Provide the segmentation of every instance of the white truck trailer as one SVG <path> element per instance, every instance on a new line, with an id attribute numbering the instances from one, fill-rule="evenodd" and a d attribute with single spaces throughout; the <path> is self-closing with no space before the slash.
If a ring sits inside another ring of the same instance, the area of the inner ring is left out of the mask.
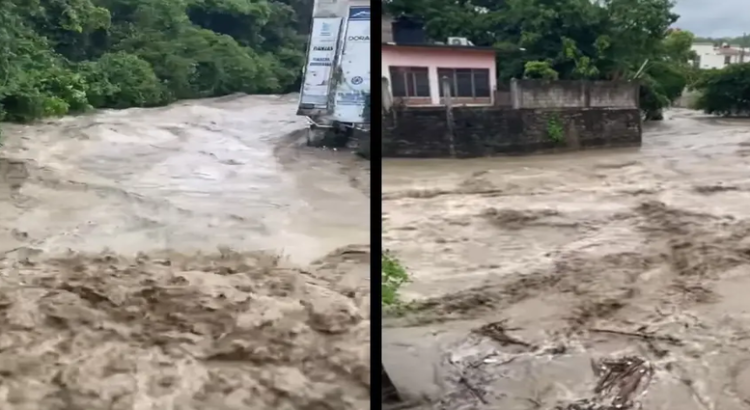
<path id="1" fill-rule="evenodd" d="M 365 111 L 370 93 L 370 46 L 371 22 L 369 1 L 357 0 L 320 0 L 314 4 L 313 19 L 297 114 L 308 118 L 312 131 L 309 140 L 313 140 L 319 132 L 335 128 L 344 130 L 369 126 Z"/>

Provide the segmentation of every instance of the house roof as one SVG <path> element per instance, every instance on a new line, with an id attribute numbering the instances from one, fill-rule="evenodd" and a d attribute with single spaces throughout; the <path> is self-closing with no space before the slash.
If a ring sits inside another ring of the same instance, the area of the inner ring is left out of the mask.
<path id="1" fill-rule="evenodd" d="M 741 49 L 731 48 L 718 48 L 716 50 L 718 54 L 728 56 L 736 56 L 741 55 L 743 51 Z"/>
<path id="2" fill-rule="evenodd" d="M 380 47 L 387 48 L 385 47 L 402 48 L 420 48 L 441 49 L 461 51 L 476 51 L 491 52 L 495 53 L 496 51 L 493 47 L 473 46 L 438 44 L 427 43 L 419 44 L 398 44 L 391 42 L 384 42 Z"/>

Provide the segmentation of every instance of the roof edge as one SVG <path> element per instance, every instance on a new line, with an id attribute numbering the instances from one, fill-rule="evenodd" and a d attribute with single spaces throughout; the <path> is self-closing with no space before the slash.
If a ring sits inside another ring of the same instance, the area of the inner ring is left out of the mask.
<path id="1" fill-rule="evenodd" d="M 493 47 L 479 46 L 471 46 L 440 44 L 398 44 L 394 42 L 383 42 L 380 47 L 387 47 L 414 48 L 421 48 L 444 49 L 454 50 L 473 51 L 488 51 L 494 52 L 498 51 Z"/>

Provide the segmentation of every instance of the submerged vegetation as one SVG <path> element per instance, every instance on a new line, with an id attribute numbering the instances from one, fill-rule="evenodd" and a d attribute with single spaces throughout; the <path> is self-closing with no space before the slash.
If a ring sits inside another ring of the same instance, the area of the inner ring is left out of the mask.
<path id="1" fill-rule="evenodd" d="M 382 301 L 382 305 L 387 309 L 392 309 L 401 306 L 403 302 L 400 296 L 400 288 L 410 281 L 408 273 L 403 265 L 392 253 L 386 251 L 381 255 L 382 271 L 381 281 Z"/>
<path id="2" fill-rule="evenodd" d="M 0 0 L 0 119 L 25 122 L 46 116 L 80 112 L 93 108 L 118 108 L 158 106 L 180 99 L 211 97 L 237 92 L 254 93 L 280 93 L 297 89 L 304 58 L 305 34 L 308 30 L 313 4 L 311 0 L 58 0 Z"/>

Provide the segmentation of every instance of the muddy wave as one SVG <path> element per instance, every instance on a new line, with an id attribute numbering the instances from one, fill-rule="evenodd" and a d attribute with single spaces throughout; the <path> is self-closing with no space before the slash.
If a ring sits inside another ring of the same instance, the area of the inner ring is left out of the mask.
<path id="1" fill-rule="evenodd" d="M 234 96 L 220 99 L 181 102 L 164 108 L 98 112 L 86 116 L 55 119 L 32 125 L 3 125 L 5 139 L 0 161 L 0 379 L 0 409 L 118 410 L 209 409 L 361 409 L 369 405 L 369 246 L 349 245 L 369 242 L 368 168 L 348 153 L 319 155 L 296 144 L 305 122 L 294 116 L 295 96 Z"/>
<path id="2" fill-rule="evenodd" d="M 364 302 L 369 296 L 366 280 L 345 289 L 334 278 L 352 272 L 352 264 L 365 268 L 370 256 L 366 246 L 335 252 L 319 261 L 319 267 L 309 272 L 287 267 L 279 257 L 263 254 L 243 254 L 230 251 L 207 255 L 153 254 L 127 258 L 107 253 L 5 262 L 0 283 L 0 322 L 4 330 L 0 338 L 0 407 L 7 409 L 41 408 L 50 409 L 180 409 L 313 408 L 357 409 L 369 405 L 369 306 Z"/>
<path id="3" fill-rule="evenodd" d="M 1 154 L 7 161 L 0 164 L 0 194 L 6 192 L 7 203 L 1 204 L 0 225 L 28 233 L 29 240 L 46 253 L 64 252 L 67 248 L 85 252 L 99 252 L 106 248 L 124 254 L 165 249 L 199 251 L 227 244 L 237 248 L 284 253 L 303 265 L 339 246 L 368 241 L 369 208 L 365 181 L 369 179 L 369 166 L 349 153 L 318 153 L 295 145 L 306 125 L 303 119 L 294 115 L 296 96 L 235 96 L 231 98 L 180 102 L 164 108 L 104 111 L 85 116 L 56 119 L 33 125 L 4 125 L 5 145 Z M 19 246 L 10 239 L 5 247 L 0 237 L 0 249 Z"/>
<path id="4" fill-rule="evenodd" d="M 747 408 L 747 395 L 741 387 L 748 380 L 747 339 L 750 329 L 746 296 L 750 288 L 750 217 L 745 158 L 736 151 L 748 141 L 747 123 L 709 121 L 678 111 L 669 113 L 667 121 L 647 131 L 641 151 L 592 152 L 561 156 L 429 163 L 385 163 L 384 245 L 395 252 L 412 272 L 415 280 L 402 291 L 412 302 L 401 317 L 388 318 L 384 332 L 384 361 L 392 381 L 407 396 L 428 395 L 431 409 L 478 409 L 482 408 L 588 410 L 675 408 L 695 410 Z"/>

